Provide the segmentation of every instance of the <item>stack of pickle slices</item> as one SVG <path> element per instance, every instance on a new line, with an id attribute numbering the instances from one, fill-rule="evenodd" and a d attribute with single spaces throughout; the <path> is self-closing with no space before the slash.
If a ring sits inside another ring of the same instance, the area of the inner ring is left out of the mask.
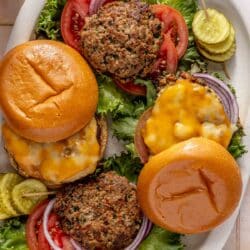
<path id="1" fill-rule="evenodd" d="M 46 199 L 47 197 L 46 195 L 27 197 L 24 196 L 24 194 L 46 192 L 47 190 L 46 186 L 41 182 L 35 179 L 28 179 L 24 180 L 22 177 L 15 173 L 8 173 L 4 174 L 0 174 L 0 220 L 9 218 L 30 213 L 34 206 L 42 200 Z"/>
<path id="2" fill-rule="evenodd" d="M 192 27 L 196 41 L 199 52 L 206 58 L 213 61 L 218 62 L 223 62 L 229 60 L 234 54 L 236 50 L 235 34 L 235 30 L 233 26 L 229 21 L 223 14 L 218 11 L 214 9 L 209 8 L 207 9 L 198 11 L 195 15 L 192 25 Z"/>

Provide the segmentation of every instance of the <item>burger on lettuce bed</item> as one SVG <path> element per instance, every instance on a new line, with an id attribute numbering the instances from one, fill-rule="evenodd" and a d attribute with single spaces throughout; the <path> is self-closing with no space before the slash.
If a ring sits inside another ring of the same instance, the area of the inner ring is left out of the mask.
<path id="1" fill-rule="evenodd" d="M 47 0 L 41 12 L 34 30 L 36 39 L 17 46 L 7 53 L 2 60 L 0 68 L 0 101 L 3 118 L 2 133 L 5 149 L 15 173 L 0 173 L 0 250 L 101 249 L 152 250 L 185 249 L 182 239 L 185 235 L 209 231 L 224 221 L 232 214 L 240 199 L 242 188 L 242 182 L 239 167 L 236 160 L 247 151 L 241 140 L 244 134 L 240 121 L 236 93 L 229 81 L 227 72 L 210 72 L 209 61 L 224 63 L 234 57 L 236 36 L 233 23 L 217 10 L 209 8 L 205 11 L 200 9 L 196 0 L 119 1 L 107 0 Z"/>

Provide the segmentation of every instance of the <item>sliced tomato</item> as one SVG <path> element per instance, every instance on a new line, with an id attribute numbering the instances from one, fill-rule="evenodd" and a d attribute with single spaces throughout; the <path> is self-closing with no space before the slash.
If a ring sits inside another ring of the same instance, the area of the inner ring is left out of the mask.
<path id="1" fill-rule="evenodd" d="M 63 236 L 62 238 L 63 246 L 63 250 L 75 250 L 75 248 L 70 241 L 69 237 L 67 236 Z"/>
<path id="2" fill-rule="evenodd" d="M 152 5 L 152 10 L 153 12 L 156 16 L 158 18 L 164 23 L 164 27 L 163 31 L 165 34 L 170 33 L 172 39 L 175 44 L 177 52 L 178 57 L 179 59 L 185 54 L 188 44 L 188 28 L 186 23 L 183 17 L 179 11 L 166 5 L 162 4 L 154 4 L 156 5 Z"/>
<path id="3" fill-rule="evenodd" d="M 130 94 L 141 96 L 145 96 L 146 94 L 146 87 L 144 86 L 139 85 L 135 84 L 132 82 L 120 83 L 122 82 L 116 81 L 115 80 L 116 85 L 121 89 L 126 92 Z"/>
<path id="4" fill-rule="evenodd" d="M 65 235 L 61 229 L 59 225 L 59 220 L 58 216 L 54 213 L 51 213 L 49 217 L 48 224 L 48 229 L 51 236 L 54 241 L 58 246 L 62 248 L 63 246 L 63 244 L 62 237 L 65 236 Z"/>
<path id="5" fill-rule="evenodd" d="M 43 215 L 44 211 L 47 206 L 49 201 L 47 200 L 46 200 L 42 202 L 35 207 L 29 216 L 26 225 L 26 238 L 29 249 L 30 250 L 39 250 L 38 243 L 37 232 L 38 228 L 37 225 L 39 224 L 39 220 L 41 224 L 41 219 Z"/>
<path id="6" fill-rule="evenodd" d="M 145 164 L 148 160 L 149 156 L 149 151 L 145 143 L 141 132 L 142 132 L 142 130 L 145 126 L 147 121 L 150 117 L 152 113 L 152 108 L 149 108 L 142 114 L 137 124 L 134 140 L 136 150 L 138 154 L 141 161 L 141 163 Z"/>
<path id="7" fill-rule="evenodd" d="M 90 0 L 68 0 L 63 10 L 61 18 L 61 30 L 64 41 L 67 44 L 79 51 L 80 51 L 80 34 L 81 30 L 84 25 L 85 21 L 85 17 L 88 15 Z"/>
<path id="8" fill-rule="evenodd" d="M 51 250 L 50 246 L 44 234 L 43 226 L 42 221 L 41 221 L 38 232 L 38 249 L 41 250 Z"/>
<path id="9" fill-rule="evenodd" d="M 155 63 L 153 67 L 152 74 L 152 76 L 156 76 L 157 78 L 157 74 L 161 71 L 165 70 L 170 73 L 175 73 L 177 69 L 178 63 L 178 58 L 177 51 L 173 42 L 170 36 L 170 34 L 165 34 L 164 37 L 164 39 L 159 52 L 159 57 Z"/>
<path id="10" fill-rule="evenodd" d="M 74 249 L 72 245 L 68 236 L 64 233 L 60 227 L 59 223 L 59 219 L 57 215 L 55 213 L 51 213 L 48 220 L 48 229 L 52 239 L 55 243 L 56 245 L 64 250 L 69 250 Z M 47 240 L 45 236 L 42 223 L 40 223 L 38 234 L 38 242 L 39 250 L 51 250 L 51 249 Z"/>

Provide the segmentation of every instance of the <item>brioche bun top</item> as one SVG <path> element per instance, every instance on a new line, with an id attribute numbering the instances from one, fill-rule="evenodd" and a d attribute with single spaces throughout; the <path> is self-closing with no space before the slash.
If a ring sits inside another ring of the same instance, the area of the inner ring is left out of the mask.
<path id="1" fill-rule="evenodd" d="M 74 134 L 87 125 L 92 118 L 95 112 L 98 100 L 98 86 L 94 75 L 91 69 L 79 53 L 70 47 L 60 42 L 45 40 L 36 40 L 27 42 L 12 49 L 3 59 L 0 68 L 0 102 L 4 117 L 8 125 L 19 135 L 31 140 L 38 142 L 51 142 L 64 139 Z"/>
<path id="2" fill-rule="evenodd" d="M 239 168 L 236 162 L 223 146 L 211 140 L 203 138 L 193 138 L 175 145 L 157 155 L 151 157 L 140 173 L 137 186 L 139 203 L 146 216 L 154 223 L 166 229 L 176 232 L 188 234 L 193 233 L 198 233 L 210 230 L 221 223 L 232 214 L 240 199 L 242 187 L 242 183 Z"/>

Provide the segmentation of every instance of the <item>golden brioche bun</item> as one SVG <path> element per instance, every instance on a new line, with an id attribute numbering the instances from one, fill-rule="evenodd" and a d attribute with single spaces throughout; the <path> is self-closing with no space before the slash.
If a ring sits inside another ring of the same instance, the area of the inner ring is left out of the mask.
<path id="1" fill-rule="evenodd" d="M 95 112 L 98 100 L 98 86 L 94 75 L 91 69 L 79 53 L 70 47 L 60 42 L 45 40 L 38 40 L 25 43 L 13 49 L 3 58 L 0 70 L 0 102 L 4 117 L 9 126 L 19 135 L 31 140 L 38 142 L 51 142 L 61 140 L 67 138 L 81 129 L 91 120 Z"/>
<path id="2" fill-rule="evenodd" d="M 195 138 L 176 144 L 161 153 L 151 157 L 140 173 L 137 189 L 139 202 L 144 213 L 154 223 L 166 229 L 176 232 L 188 234 L 191 233 L 198 233 L 210 230 L 221 223 L 232 214 L 238 203 L 240 198 L 242 187 L 241 177 L 239 167 L 234 159 L 223 146 L 211 140 L 203 138 Z"/>

